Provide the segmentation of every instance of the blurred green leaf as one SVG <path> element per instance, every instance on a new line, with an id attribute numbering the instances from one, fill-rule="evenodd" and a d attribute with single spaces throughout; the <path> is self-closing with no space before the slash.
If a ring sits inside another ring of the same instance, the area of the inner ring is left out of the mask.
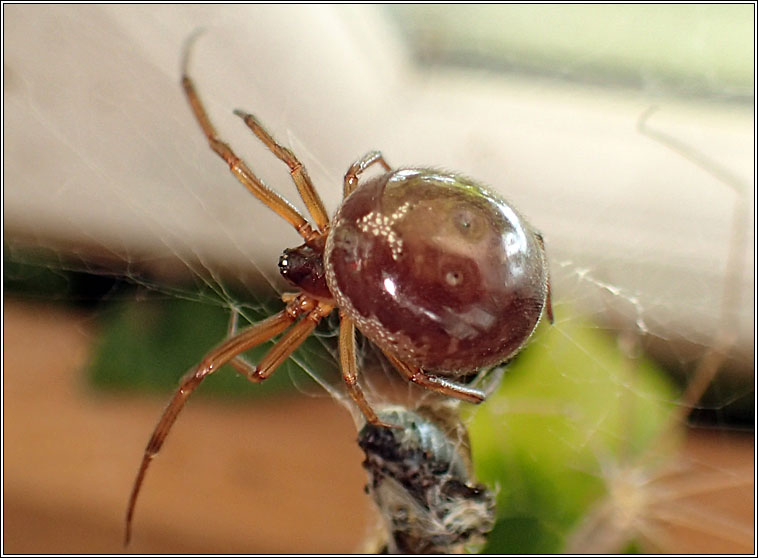
<path id="1" fill-rule="evenodd" d="M 691 97 L 695 95 L 730 97 L 752 105 L 754 74 L 754 32 L 755 6 L 748 4 L 541 4 L 467 5 L 392 4 L 384 8 L 394 19 L 415 57 L 423 62 L 513 71 L 592 83 L 627 85 Z"/>
<path id="2" fill-rule="evenodd" d="M 498 521 L 484 552 L 493 553 L 553 553 L 562 551 L 568 536 L 592 505 L 605 492 L 600 463 L 616 462 L 642 454 L 655 439 L 673 408 L 674 390 L 660 370 L 647 360 L 626 358 L 613 338 L 594 325 L 581 319 L 573 318 L 553 326 L 542 325 L 527 349 L 508 367 L 501 388 L 473 413 L 469 427 L 478 479 L 498 490 Z"/>
<path id="3" fill-rule="evenodd" d="M 231 310 L 222 306 L 169 297 L 124 302 L 113 306 L 104 313 L 102 334 L 90 368 L 90 379 L 95 386 L 106 389 L 140 389 L 155 392 L 169 392 L 175 389 L 180 378 L 208 352 L 226 338 Z M 208 394 L 255 396 L 261 397 L 294 388 L 292 378 L 296 376 L 298 385 L 312 381 L 297 363 L 289 358 L 269 379 L 260 384 L 252 384 L 227 365 L 206 379 L 198 391 Z M 310 369 L 321 375 L 337 374 L 334 360 L 317 337 L 311 336 L 296 352 L 298 359 Z M 270 310 L 263 306 L 253 310 L 245 309 L 247 319 L 258 321 L 280 310 L 284 306 L 278 301 L 278 308 L 272 302 Z M 250 362 L 256 363 L 273 344 L 269 342 L 244 353 Z M 240 328 L 246 325 L 241 319 Z"/>

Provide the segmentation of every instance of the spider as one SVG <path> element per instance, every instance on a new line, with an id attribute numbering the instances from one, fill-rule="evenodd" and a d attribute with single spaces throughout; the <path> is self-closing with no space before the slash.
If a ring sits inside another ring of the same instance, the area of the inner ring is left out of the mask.
<path id="1" fill-rule="evenodd" d="M 234 111 L 275 156 L 285 163 L 312 220 L 312 224 L 286 200 L 266 186 L 217 134 L 188 72 L 189 54 L 197 32 L 184 45 L 181 83 L 189 105 L 212 150 L 227 163 L 231 172 L 252 194 L 292 226 L 305 243 L 284 251 L 279 261 L 280 274 L 299 291 L 282 295 L 284 310 L 231 336 L 211 351 L 185 377 L 163 413 L 147 445 L 132 490 L 127 508 L 125 542 L 129 541 L 135 504 L 150 462 L 159 451 L 184 404 L 203 379 L 228 363 L 253 383 L 262 382 L 272 374 L 335 308 L 339 311 L 339 358 L 346 389 L 370 424 L 381 427 L 397 427 L 379 420 L 357 382 L 358 373 L 354 339 L 356 327 L 383 352 L 399 373 L 409 381 L 439 393 L 477 404 L 485 398 L 481 391 L 453 381 L 509 359 L 523 347 L 545 311 L 552 322 L 548 271 L 543 239 L 508 202 L 476 182 L 460 175 L 427 168 L 392 169 L 379 151 L 371 151 L 353 163 L 344 176 L 344 200 L 331 222 L 304 166 L 292 152 L 275 141 L 254 116 L 241 110 Z M 246 361 L 240 354 L 280 335 L 278 340 L 257 365 Z M 360 184 L 359 177 L 369 168 L 379 165 L 385 172 Z"/>

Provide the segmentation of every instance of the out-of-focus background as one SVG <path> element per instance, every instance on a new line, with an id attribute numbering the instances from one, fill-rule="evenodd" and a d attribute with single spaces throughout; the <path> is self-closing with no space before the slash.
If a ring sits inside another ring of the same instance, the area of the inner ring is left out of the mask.
<path id="1" fill-rule="evenodd" d="M 296 233 L 242 189 L 207 146 L 178 85 L 182 45 L 194 30 L 205 29 L 192 54 L 191 72 L 219 132 L 266 182 L 302 208 L 284 165 L 265 150 L 232 112 L 236 107 L 251 111 L 305 163 L 330 211 L 339 206 L 342 175 L 353 160 L 371 149 L 381 149 L 391 165 L 426 165 L 458 170 L 500 190 L 544 235 L 550 260 L 558 336 L 612 378 L 611 359 L 577 330 L 600 333 L 631 361 L 644 355 L 670 386 L 653 394 L 624 379 L 613 379 L 613 398 L 626 391 L 666 403 L 685 440 L 676 461 L 713 473 L 656 493 L 678 504 L 670 517 L 644 518 L 608 530 L 628 534 L 611 552 L 635 548 L 673 551 L 749 552 L 753 549 L 754 299 L 754 6 L 239 6 L 97 6 L 4 5 L 3 9 L 4 523 L 4 552 L 120 552 L 126 499 L 145 443 L 177 377 L 223 336 L 232 307 L 251 321 L 265 314 L 282 285 L 275 266 L 282 249 L 299 243 Z M 375 516 L 366 497 L 353 417 L 320 386 L 340 390 L 328 350 L 329 330 L 280 375 L 284 379 L 249 399 L 222 395 L 249 387 L 233 378 L 190 403 L 151 470 L 137 511 L 132 552 L 351 552 L 371 537 Z M 579 393 L 597 390 L 598 383 L 546 340 L 537 344 Z M 584 522 L 564 516 L 573 533 L 547 551 L 595 549 Z M 544 417 L 556 408 L 523 399 L 512 404 Z M 573 450 L 593 445 L 565 433 L 558 438 Z M 708 387 L 704 398 L 690 399 L 700 380 Z M 599 480 L 608 480 L 595 446 Z M 472 440 L 485 437 L 472 421 Z M 161 385 L 153 368 L 170 375 Z M 688 421 L 701 426 L 684 434 Z"/>

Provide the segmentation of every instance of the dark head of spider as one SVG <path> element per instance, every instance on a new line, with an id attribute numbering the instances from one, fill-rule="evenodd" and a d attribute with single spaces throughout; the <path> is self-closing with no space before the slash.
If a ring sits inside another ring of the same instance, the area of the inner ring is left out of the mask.
<path id="1" fill-rule="evenodd" d="M 326 282 L 323 259 L 325 244 L 324 236 L 320 236 L 297 247 L 285 249 L 279 260 L 279 268 L 281 276 L 292 284 L 310 295 L 323 300 L 328 300 L 332 298 Z"/>

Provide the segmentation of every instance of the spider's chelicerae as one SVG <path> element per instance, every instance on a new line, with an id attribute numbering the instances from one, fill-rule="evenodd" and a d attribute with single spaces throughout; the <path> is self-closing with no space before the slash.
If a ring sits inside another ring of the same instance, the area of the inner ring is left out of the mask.
<path id="1" fill-rule="evenodd" d="M 304 167 L 290 150 L 278 144 L 253 115 L 239 110 L 234 111 L 277 158 L 286 163 L 311 218 L 311 223 L 283 198 L 267 187 L 218 135 L 187 73 L 191 39 L 184 50 L 182 85 L 193 112 L 213 151 L 227 163 L 233 175 L 257 198 L 292 225 L 305 243 L 285 251 L 278 263 L 282 276 L 298 289 L 296 293 L 283 294 L 284 310 L 231 336 L 207 354 L 201 362 L 186 375 L 160 419 L 148 443 L 131 493 L 126 520 L 126 539 L 128 543 L 135 503 L 149 464 L 160 448 L 188 397 L 206 376 L 228 363 L 254 383 L 267 379 L 335 308 L 340 312 L 339 355 L 345 386 L 369 424 L 392 428 L 378 418 L 359 386 L 354 340 L 356 327 L 379 348 L 404 378 L 428 389 L 472 403 L 481 403 L 484 393 L 454 381 L 486 367 L 502 363 L 517 353 L 530 337 L 544 310 L 552 322 L 548 270 L 542 237 L 501 197 L 465 176 L 426 168 L 392 169 L 378 151 L 369 152 L 351 165 L 344 177 L 344 201 L 331 221 Z M 248 363 L 240 354 L 281 334 L 277 342 L 258 364 Z M 376 164 L 386 172 L 359 184 L 359 177 Z"/>

